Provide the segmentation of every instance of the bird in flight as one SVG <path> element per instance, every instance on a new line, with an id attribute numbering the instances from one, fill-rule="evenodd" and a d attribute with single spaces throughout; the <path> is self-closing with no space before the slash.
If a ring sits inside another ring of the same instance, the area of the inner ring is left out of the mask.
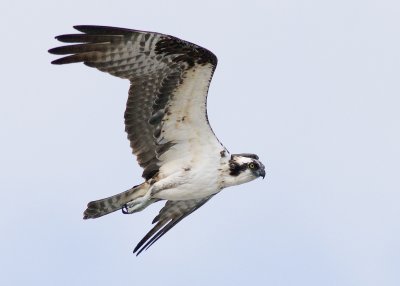
<path id="1" fill-rule="evenodd" d="M 154 226 L 135 247 L 134 252 L 138 255 L 153 244 L 180 221 L 203 205 L 224 188 L 249 182 L 259 177 L 265 178 L 265 169 L 258 156 L 250 153 L 232 154 L 220 143 L 209 124 L 206 107 L 209 85 L 217 64 L 217 57 L 207 49 L 175 37 L 159 33 L 104 26 L 81 25 L 73 27 L 81 33 L 60 35 L 55 39 L 70 44 L 48 50 L 52 54 L 64 56 L 51 62 L 56 65 L 82 62 L 86 65 L 130 81 L 129 93 L 124 116 L 125 120 L 125 130 L 134 154 L 143 171 L 144 182 L 128 190 L 110 197 L 90 202 L 84 212 L 84 219 L 94 219 L 121 209 L 124 214 L 131 214 L 137 212 L 158 201 L 166 200 L 165 204 L 153 221 Z"/>

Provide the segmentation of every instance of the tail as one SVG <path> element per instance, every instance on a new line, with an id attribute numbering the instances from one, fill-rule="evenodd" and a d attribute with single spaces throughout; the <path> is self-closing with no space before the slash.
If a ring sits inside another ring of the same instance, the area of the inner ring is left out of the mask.
<path id="1" fill-rule="evenodd" d="M 144 196 L 147 192 L 148 188 L 149 188 L 148 183 L 143 183 L 136 186 L 126 191 L 110 197 L 94 201 L 88 203 L 87 208 L 84 212 L 84 219 L 97 218 L 118 210 L 122 209 L 125 204 L 140 197 Z"/>

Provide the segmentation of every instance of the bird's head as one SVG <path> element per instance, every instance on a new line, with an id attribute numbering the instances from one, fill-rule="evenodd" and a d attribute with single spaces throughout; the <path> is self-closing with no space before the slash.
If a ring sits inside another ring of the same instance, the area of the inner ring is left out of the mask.
<path id="1" fill-rule="evenodd" d="M 229 174 L 233 180 L 232 185 L 236 185 L 248 182 L 260 177 L 265 178 L 265 168 L 263 164 L 259 161 L 259 157 L 254 154 L 242 153 L 244 154 L 232 154 L 229 163 Z"/>

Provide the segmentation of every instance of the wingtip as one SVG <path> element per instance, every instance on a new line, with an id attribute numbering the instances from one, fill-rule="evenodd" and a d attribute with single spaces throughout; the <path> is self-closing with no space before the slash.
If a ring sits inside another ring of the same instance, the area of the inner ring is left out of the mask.
<path id="1" fill-rule="evenodd" d="M 121 35 L 121 36 L 130 34 L 135 31 L 140 32 L 137 30 L 135 30 L 124 28 L 110 26 L 100 25 L 76 25 L 72 27 L 76 30 L 86 34 L 99 35 L 105 35 L 103 34 L 112 35 Z"/>
<path id="2" fill-rule="evenodd" d="M 58 65 L 60 65 L 64 63 L 64 62 L 63 58 L 61 58 L 51 61 L 51 64 Z M 58 55 L 57 50 L 60 48 L 56 47 L 58 48 L 53 48 L 48 50 L 48 53 L 55 55 Z"/>
<path id="3" fill-rule="evenodd" d="M 78 31 L 83 32 L 81 30 L 85 28 L 85 27 L 92 26 L 90 25 L 74 25 L 73 28 Z"/>
<path id="4" fill-rule="evenodd" d="M 83 33 L 87 33 L 88 31 L 89 30 L 105 28 L 108 28 L 108 26 L 96 25 L 74 25 L 73 28 L 78 31 Z"/>
<path id="5" fill-rule="evenodd" d="M 136 256 L 136 257 L 140 255 L 138 254 L 140 254 L 142 250 L 138 252 L 138 248 L 139 249 L 137 245 L 133 251 L 133 254 L 137 255 Z"/>
<path id="6" fill-rule="evenodd" d="M 54 37 L 55 39 L 61 42 L 65 42 L 64 38 L 70 34 L 66 34 L 68 35 L 59 35 Z"/>
<path id="7" fill-rule="evenodd" d="M 136 246 L 133 251 L 133 255 L 134 254 L 137 256 L 139 256 L 143 251 L 148 249 L 149 248 L 145 246 L 147 245 L 143 246 L 144 243 L 143 240 L 139 242 Z"/>
<path id="8" fill-rule="evenodd" d="M 94 30 L 94 29 L 98 29 L 103 27 L 104 26 L 96 25 L 74 25 L 73 28 L 78 31 L 82 33 L 87 34 Z"/>
<path id="9" fill-rule="evenodd" d="M 51 61 L 51 64 L 56 65 L 62 65 L 63 63 L 64 62 L 60 60 L 62 59 L 59 59 Z"/>
<path id="10" fill-rule="evenodd" d="M 135 252 L 136 254 L 137 255 L 141 252 L 139 251 L 139 253 L 137 253 L 136 252 L 140 249 L 141 243 L 140 245 L 140 241 L 135 247 L 133 251 L 134 254 Z"/>

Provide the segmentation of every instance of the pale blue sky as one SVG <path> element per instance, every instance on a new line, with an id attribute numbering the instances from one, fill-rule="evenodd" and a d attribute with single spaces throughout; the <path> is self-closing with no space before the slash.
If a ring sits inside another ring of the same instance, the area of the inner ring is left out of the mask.
<path id="1" fill-rule="evenodd" d="M 400 285 L 400 162 L 400 5 L 398 1 L 297 1 L 291 0 L 259 1 L 70 1 L 2 1 L 1 6 L 0 28 L 2 43 L 0 114 L 1 141 L 0 186 L 2 194 L 0 252 L 0 285 L 308 285 Z M 87 202 L 123 191 L 141 182 L 141 171 L 131 153 L 122 121 L 129 83 L 81 65 L 52 66 L 48 49 L 58 45 L 53 36 L 73 32 L 72 26 L 79 24 L 98 24 L 164 32 L 212 49 L 220 61 L 210 88 L 209 117 L 215 133 L 231 152 L 256 152 L 267 167 L 267 178 L 225 190 L 202 208 L 180 223 L 149 250 L 136 258 L 132 253 L 134 246 L 151 227 L 151 221 L 162 205 L 154 205 L 142 213 L 128 216 L 117 213 L 96 220 L 82 221 L 82 214 Z"/>

